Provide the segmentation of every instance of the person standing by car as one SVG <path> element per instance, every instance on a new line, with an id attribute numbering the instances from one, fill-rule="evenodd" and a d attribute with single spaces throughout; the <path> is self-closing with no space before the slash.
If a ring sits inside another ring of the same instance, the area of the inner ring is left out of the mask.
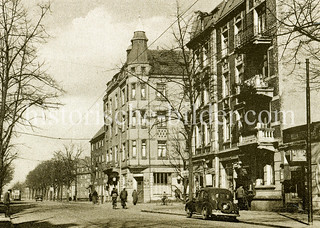
<path id="1" fill-rule="evenodd" d="M 118 193 L 115 187 L 114 187 L 112 191 L 111 192 L 112 201 L 113 209 L 116 209 L 117 205 L 117 201 Z"/>
<path id="2" fill-rule="evenodd" d="M 5 217 L 10 217 L 10 199 L 12 190 L 11 189 L 7 189 L 9 190 L 5 193 L 3 201 L 4 204 L 6 209 L 5 213 Z"/>
<path id="3" fill-rule="evenodd" d="M 133 204 L 136 205 L 138 200 L 138 194 L 136 190 L 134 190 L 132 194 L 133 200 Z"/>
<path id="4" fill-rule="evenodd" d="M 238 201 L 239 209 L 243 209 L 244 208 L 245 192 L 245 191 L 242 185 L 240 185 L 238 189 L 236 191 L 236 197 Z"/>
<path id="5" fill-rule="evenodd" d="M 124 187 L 120 194 L 121 204 L 123 209 L 127 208 L 126 207 L 126 203 L 128 194 L 125 188 Z"/>

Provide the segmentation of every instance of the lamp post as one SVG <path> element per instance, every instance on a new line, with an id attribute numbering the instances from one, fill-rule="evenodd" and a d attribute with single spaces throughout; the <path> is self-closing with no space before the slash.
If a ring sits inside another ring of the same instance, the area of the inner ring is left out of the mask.
<path id="1" fill-rule="evenodd" d="M 312 176 L 311 155 L 311 126 L 310 99 L 310 94 L 309 73 L 309 59 L 306 59 L 306 100 L 307 130 L 307 140 L 306 138 L 307 146 L 306 150 L 307 170 L 307 179 L 308 201 L 307 199 L 308 205 L 308 224 L 313 223 L 313 215 L 312 194 Z"/>

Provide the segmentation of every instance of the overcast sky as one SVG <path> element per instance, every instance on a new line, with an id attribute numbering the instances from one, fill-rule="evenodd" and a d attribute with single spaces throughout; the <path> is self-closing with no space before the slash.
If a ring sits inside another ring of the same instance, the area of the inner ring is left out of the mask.
<path id="1" fill-rule="evenodd" d="M 125 61 L 126 51 L 138 23 L 138 17 L 141 16 L 143 25 L 150 44 L 175 21 L 176 0 L 52 0 L 51 13 L 46 17 L 44 22 L 48 32 L 51 36 L 47 43 L 39 48 L 39 57 L 46 60 L 48 71 L 60 84 L 67 93 L 60 99 L 64 106 L 57 110 L 48 114 L 46 121 L 38 120 L 37 126 L 41 127 L 33 132 L 29 129 L 19 129 L 26 132 L 61 138 L 85 138 L 90 139 L 102 125 L 102 99 L 107 83 L 116 72 L 117 68 Z M 20 134 L 18 142 L 22 144 L 18 148 L 20 158 L 15 161 L 16 168 L 13 182 L 24 181 L 26 175 L 41 161 L 52 158 L 53 152 L 62 148 L 64 144 L 72 143 L 70 140 L 57 140 Z M 196 10 L 211 11 L 220 0 L 200 0 L 188 11 L 188 15 Z M 170 28 L 159 40 L 152 45 L 151 50 L 158 47 L 172 46 L 172 31 Z M 36 12 L 34 7 L 40 0 L 24 0 L 25 4 L 32 16 L 36 17 Z M 88 140 L 72 140 L 76 144 L 81 144 L 85 149 L 85 154 L 90 155 Z M 183 12 L 193 4 L 194 0 L 181 0 L 180 4 Z M 30 117 L 36 114 L 29 112 Z"/>

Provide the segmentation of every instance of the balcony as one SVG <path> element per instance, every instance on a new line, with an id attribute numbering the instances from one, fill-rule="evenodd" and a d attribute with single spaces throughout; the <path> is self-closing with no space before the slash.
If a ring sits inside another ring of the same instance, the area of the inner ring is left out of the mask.
<path id="1" fill-rule="evenodd" d="M 239 100 L 239 101 L 243 101 L 253 97 L 254 96 L 263 96 L 270 99 L 274 96 L 273 95 L 274 88 L 270 87 L 269 87 L 268 83 L 263 80 L 263 76 L 261 75 L 256 75 L 252 77 L 244 81 L 245 82 L 240 85 L 240 92 L 238 96 Z"/>
<path id="2" fill-rule="evenodd" d="M 256 48 L 257 46 L 266 47 L 270 46 L 272 42 L 272 34 L 270 30 L 264 29 L 256 25 L 250 24 L 252 25 L 249 25 L 242 31 L 237 34 L 235 34 L 235 48 L 236 48 L 238 52 L 243 53 L 247 51 L 251 48 Z"/>
<path id="3" fill-rule="evenodd" d="M 255 133 L 251 135 L 245 136 L 240 135 L 238 145 L 239 147 L 248 145 L 257 144 L 259 149 L 272 149 L 274 141 L 275 143 L 276 141 L 274 137 L 274 129 L 269 127 L 265 124 L 259 123 L 258 122 L 255 128 Z"/>

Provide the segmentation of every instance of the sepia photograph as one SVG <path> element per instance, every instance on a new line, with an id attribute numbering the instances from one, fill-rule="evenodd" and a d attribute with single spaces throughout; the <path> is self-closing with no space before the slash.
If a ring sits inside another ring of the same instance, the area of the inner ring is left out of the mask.
<path id="1" fill-rule="evenodd" d="M 9 228 L 134 227 L 320 227 L 320 114 L 317 110 L 320 106 L 320 0 L 0 0 L 0 227 Z"/>

